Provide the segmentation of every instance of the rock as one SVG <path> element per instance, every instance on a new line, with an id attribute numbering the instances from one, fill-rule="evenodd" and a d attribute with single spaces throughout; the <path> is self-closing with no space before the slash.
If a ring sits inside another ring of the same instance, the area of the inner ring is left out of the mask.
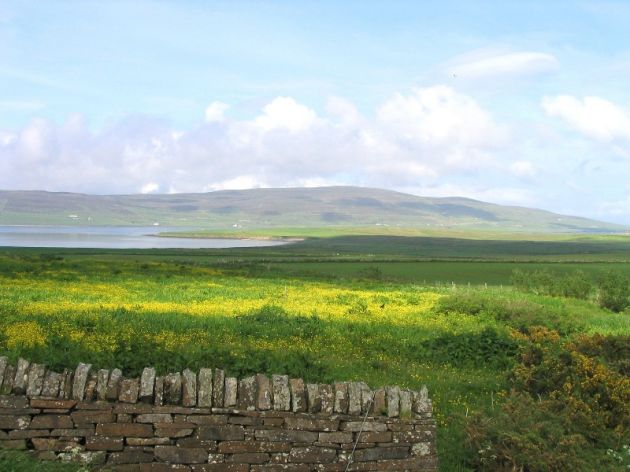
<path id="1" fill-rule="evenodd" d="M 238 385 L 238 380 L 233 377 L 229 377 L 224 380 L 224 407 L 236 407 L 237 403 Z"/>
<path id="2" fill-rule="evenodd" d="M 10 394 L 12 390 L 13 386 L 13 382 L 15 377 L 16 369 L 14 366 L 9 364 L 5 367 L 4 378 L 2 384 L 0 388 L 0 394 L 5 395 Z"/>
<path id="3" fill-rule="evenodd" d="M 329 415 L 333 413 L 335 400 L 333 388 L 330 384 L 319 384 L 319 394 L 321 401 L 321 413 Z"/>
<path id="4" fill-rule="evenodd" d="M 155 381 L 154 396 L 154 405 L 157 406 L 162 406 L 163 404 L 164 386 L 164 378 L 162 377 L 156 377 Z"/>
<path id="5" fill-rule="evenodd" d="M 348 400 L 348 384 L 344 382 L 336 382 L 334 385 L 335 398 L 334 407 L 334 413 L 342 413 L 344 414 L 348 412 L 349 401 Z"/>
<path id="6" fill-rule="evenodd" d="M 84 400 L 90 402 L 96 400 L 97 374 L 91 373 L 85 387 L 85 393 Z"/>
<path id="7" fill-rule="evenodd" d="M 287 375 L 277 375 L 272 375 L 273 395 L 273 409 L 277 411 L 289 411 L 291 408 L 291 398 L 289 386 L 289 379 Z"/>
<path id="8" fill-rule="evenodd" d="M 383 416 L 387 414 L 386 393 L 385 389 L 381 388 L 376 390 L 374 395 L 374 399 L 372 409 L 374 415 L 379 416 Z"/>
<path id="9" fill-rule="evenodd" d="M 367 384 L 363 382 L 359 382 L 361 393 L 361 413 L 363 414 L 368 413 L 371 408 L 373 401 L 373 393 Z"/>
<path id="10" fill-rule="evenodd" d="M 139 383 L 138 379 L 124 379 L 121 383 L 120 393 L 118 400 L 124 403 L 137 403 L 138 399 L 139 391 Z"/>
<path id="11" fill-rule="evenodd" d="M 44 378 L 46 370 L 45 366 L 41 364 L 32 363 L 30 367 L 28 373 L 26 395 L 30 397 L 36 396 L 40 396 L 43 388 Z"/>
<path id="12" fill-rule="evenodd" d="M 30 362 L 24 359 L 20 358 L 18 361 L 14 378 L 13 383 L 12 393 L 16 395 L 23 395 L 26 391 L 27 383 L 28 369 L 30 365 Z"/>
<path id="13" fill-rule="evenodd" d="M 432 406 L 431 401 L 428 397 L 428 391 L 426 386 L 423 386 L 420 391 L 416 392 L 412 392 L 412 401 L 413 403 L 412 410 L 416 413 L 424 415 L 431 414 Z"/>
<path id="14" fill-rule="evenodd" d="M 72 371 L 67 369 L 64 369 L 61 380 L 59 394 L 58 398 L 63 399 L 70 399 L 72 395 L 72 391 L 73 377 L 74 375 Z"/>
<path id="15" fill-rule="evenodd" d="M 97 400 L 104 401 L 107 399 L 107 386 L 109 378 L 109 370 L 102 369 L 97 372 L 97 377 L 96 394 Z"/>
<path id="16" fill-rule="evenodd" d="M 0 386 L 2 385 L 4 378 L 5 372 L 8 362 L 8 358 L 5 356 L 0 356 Z"/>
<path id="17" fill-rule="evenodd" d="M 214 373 L 213 394 L 213 404 L 217 407 L 228 406 L 225 402 L 224 392 L 225 384 L 225 374 L 223 370 L 219 369 L 215 369 Z"/>
<path id="18" fill-rule="evenodd" d="M 305 384 L 302 379 L 290 379 L 289 383 L 291 394 L 291 410 L 294 412 L 306 412 L 308 405 L 306 394 Z"/>
<path id="19" fill-rule="evenodd" d="M 197 405 L 201 407 L 208 407 L 208 408 L 212 406 L 212 392 L 213 388 L 212 379 L 212 369 L 206 368 L 201 368 L 198 375 L 198 394 Z"/>
<path id="20" fill-rule="evenodd" d="M 149 403 L 153 401 L 154 397 L 154 390 L 155 384 L 156 372 L 155 368 L 147 367 L 143 369 L 140 380 L 139 401 Z"/>
<path id="21" fill-rule="evenodd" d="M 119 396 L 120 387 L 120 383 L 122 378 L 122 373 L 120 369 L 113 369 L 110 375 L 107 383 L 106 396 L 107 400 L 117 400 Z"/>
<path id="22" fill-rule="evenodd" d="M 58 397 L 62 379 L 62 374 L 57 373 L 52 371 L 48 371 L 45 375 L 41 394 L 43 397 L 52 398 L 56 398 Z"/>
<path id="23" fill-rule="evenodd" d="M 188 407 L 192 406 L 196 406 L 197 402 L 197 378 L 196 373 L 186 368 L 182 373 L 182 405 Z"/>
<path id="24" fill-rule="evenodd" d="M 391 418 L 399 416 L 400 408 L 400 389 L 397 387 L 386 387 L 387 416 Z"/>
<path id="25" fill-rule="evenodd" d="M 203 448 L 183 448 L 175 446 L 165 446 L 157 445 L 154 450 L 155 458 L 159 460 L 174 464 L 198 464 L 207 462 L 208 458 L 208 451 Z"/>
<path id="26" fill-rule="evenodd" d="M 308 413 L 317 413 L 321 411 L 322 401 L 319 390 L 319 384 L 306 384 L 306 390 L 308 402 Z"/>
<path id="27" fill-rule="evenodd" d="M 350 382 L 348 385 L 348 395 L 349 399 L 348 414 L 351 415 L 356 416 L 361 414 L 362 401 L 361 396 L 361 386 L 356 382 Z"/>
<path id="28" fill-rule="evenodd" d="M 243 410 L 253 411 L 256 409 L 257 391 L 257 384 L 255 375 L 240 380 L 238 386 L 238 395 L 237 408 Z"/>
<path id="29" fill-rule="evenodd" d="M 272 389 L 271 382 L 268 376 L 261 374 L 256 374 L 257 392 L 257 400 L 256 405 L 258 410 L 270 410 L 272 407 Z"/>
<path id="30" fill-rule="evenodd" d="M 91 364 L 80 363 L 77 367 L 74 374 L 74 378 L 72 386 L 72 394 L 71 398 L 77 400 L 82 401 L 85 397 L 85 387 L 88 380 L 89 373 L 91 368 Z"/>
<path id="31" fill-rule="evenodd" d="M 400 406 L 399 417 L 403 419 L 408 419 L 412 417 L 412 408 L 413 398 L 412 393 L 408 390 L 400 390 Z"/>
<path id="32" fill-rule="evenodd" d="M 335 449 L 311 446 L 306 447 L 295 447 L 291 449 L 289 456 L 289 462 L 296 463 L 305 463 L 324 464 L 334 462 L 337 456 L 337 453 Z"/>
<path id="33" fill-rule="evenodd" d="M 181 380 L 181 376 L 179 372 L 166 375 L 164 379 L 164 402 L 167 404 L 179 404 L 181 397 L 182 384 Z"/>

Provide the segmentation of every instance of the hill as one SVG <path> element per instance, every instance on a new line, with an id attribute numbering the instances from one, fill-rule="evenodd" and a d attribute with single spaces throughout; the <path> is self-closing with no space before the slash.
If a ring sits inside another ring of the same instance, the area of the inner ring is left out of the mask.
<path id="1" fill-rule="evenodd" d="M 322 187 L 318 188 L 293 188 L 234 190 L 195 194 L 95 195 L 38 191 L 0 191 L 0 225 L 29 224 L 80 225 L 154 225 L 215 229 L 230 228 L 321 227 L 339 226 L 348 227 L 397 227 L 530 232 L 567 232 L 600 233 L 625 231 L 627 227 L 578 217 L 561 215 L 546 211 L 522 207 L 498 205 L 460 197 L 436 198 L 416 196 L 387 190 L 355 187 Z"/>

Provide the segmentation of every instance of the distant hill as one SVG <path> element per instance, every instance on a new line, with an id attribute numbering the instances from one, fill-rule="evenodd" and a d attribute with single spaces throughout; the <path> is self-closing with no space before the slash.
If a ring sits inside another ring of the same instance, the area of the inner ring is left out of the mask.
<path id="1" fill-rule="evenodd" d="M 211 229 L 238 228 L 356 226 L 389 226 L 537 232 L 614 232 L 627 231 L 628 227 L 577 217 L 560 215 L 546 211 L 521 207 L 497 205 L 460 197 L 439 198 L 421 197 L 387 190 L 353 187 L 322 187 L 318 188 L 292 188 L 219 191 L 199 194 L 95 195 L 38 191 L 0 191 L 0 225 L 33 224 L 68 225 L 151 225 L 207 228 Z"/>

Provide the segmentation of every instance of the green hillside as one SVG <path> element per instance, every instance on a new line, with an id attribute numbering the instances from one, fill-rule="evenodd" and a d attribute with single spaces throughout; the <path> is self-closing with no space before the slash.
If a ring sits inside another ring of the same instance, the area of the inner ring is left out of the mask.
<path id="1" fill-rule="evenodd" d="M 221 191 L 199 194 L 147 195 L 93 195 L 36 191 L 0 191 L 0 224 L 127 225 L 151 225 L 191 227 L 211 229 L 239 228 L 318 227 L 399 227 L 433 229 L 510 231 L 515 232 L 618 232 L 627 229 L 621 226 L 577 217 L 559 215 L 545 211 L 521 207 L 497 205 L 460 197 L 438 198 L 421 197 L 387 190 L 353 187 L 258 189 Z"/>

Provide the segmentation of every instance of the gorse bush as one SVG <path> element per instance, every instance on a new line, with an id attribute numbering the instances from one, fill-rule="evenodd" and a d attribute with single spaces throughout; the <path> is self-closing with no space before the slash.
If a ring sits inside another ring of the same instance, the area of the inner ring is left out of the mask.
<path id="1" fill-rule="evenodd" d="M 472 466 L 479 470 L 494 471 L 525 471 L 532 472 L 555 471 L 591 471 L 595 470 L 616 471 L 630 464 L 630 456 L 626 459 L 619 451 L 624 451 L 624 446 L 630 443 L 630 379 L 593 357 L 588 356 L 576 349 L 576 345 L 562 340 L 556 332 L 542 328 L 531 328 L 527 334 L 514 333 L 521 344 L 518 364 L 511 370 L 512 390 L 506 394 L 496 410 L 474 415 L 466 424 L 467 444 L 470 449 Z M 593 344 L 582 339 L 580 344 L 592 350 Z M 600 339 L 594 345 L 601 346 L 607 344 Z"/>

